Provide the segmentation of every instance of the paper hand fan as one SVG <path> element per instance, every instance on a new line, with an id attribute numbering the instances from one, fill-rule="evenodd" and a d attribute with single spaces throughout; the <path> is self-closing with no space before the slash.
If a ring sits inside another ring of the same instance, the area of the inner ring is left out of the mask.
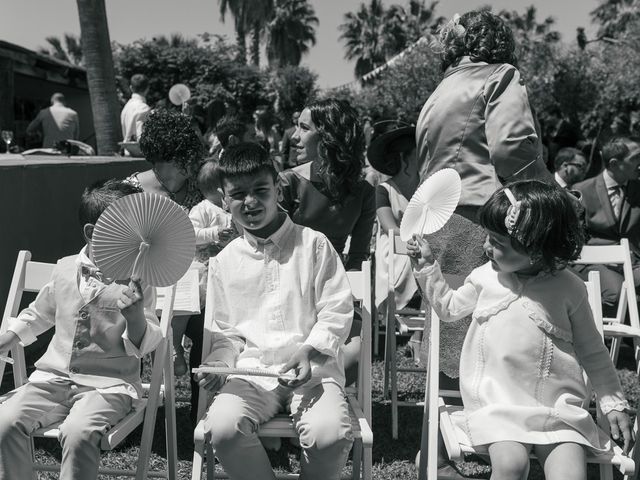
<path id="1" fill-rule="evenodd" d="M 256 368 L 241 368 L 217 367 L 204 365 L 200 367 L 192 369 L 192 373 L 211 373 L 221 375 L 236 375 L 253 376 L 274 377 L 278 377 L 288 379 L 293 379 L 297 376 L 289 373 L 284 373 L 282 374 L 272 370 Z"/>
<path id="2" fill-rule="evenodd" d="M 190 99 L 191 95 L 190 90 L 186 84 L 179 83 L 172 86 L 169 91 L 168 95 L 170 100 L 174 105 L 179 106 L 183 104 Z"/>
<path id="3" fill-rule="evenodd" d="M 425 180 L 412 197 L 403 216 L 400 227 L 400 234 L 401 240 L 406 242 L 414 235 L 430 234 L 436 232 L 446 224 L 457 206 L 461 192 L 461 180 L 459 174 L 451 168 L 446 168 L 435 173 Z"/>
<path id="4" fill-rule="evenodd" d="M 96 223 L 92 238 L 94 260 L 105 276 L 114 280 L 141 279 L 148 285 L 162 287 L 174 284 L 185 274 L 192 262 L 195 252 L 195 233 L 191 222 L 186 213 L 178 204 L 166 197 L 157 194 L 145 193 L 138 193 L 123 197 L 112 204 L 103 212 Z"/>

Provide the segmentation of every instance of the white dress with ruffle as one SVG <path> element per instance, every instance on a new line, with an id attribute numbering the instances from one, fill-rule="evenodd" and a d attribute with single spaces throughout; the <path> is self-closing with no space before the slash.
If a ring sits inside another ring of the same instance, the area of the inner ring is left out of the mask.
<path id="1" fill-rule="evenodd" d="M 464 410 L 452 419 L 469 445 L 479 448 L 500 441 L 515 441 L 526 444 L 540 445 L 573 442 L 584 445 L 594 454 L 607 454 L 611 447 L 608 435 L 599 429 L 583 405 L 588 402 L 588 391 L 582 373 L 584 368 L 599 398 L 604 413 L 628 408 L 616 372 L 594 323 L 584 284 L 577 276 L 567 270 L 530 277 L 496 272 L 488 263 L 474 270 L 459 289 L 453 290 L 447 285 L 437 263 L 415 273 L 430 303 L 443 321 L 454 321 L 472 313 L 472 321 L 463 346 L 460 369 L 460 386 Z"/>

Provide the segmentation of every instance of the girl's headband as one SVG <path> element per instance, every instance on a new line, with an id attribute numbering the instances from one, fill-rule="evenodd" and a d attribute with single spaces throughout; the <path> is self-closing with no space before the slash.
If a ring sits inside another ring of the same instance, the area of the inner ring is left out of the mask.
<path id="1" fill-rule="evenodd" d="M 516 199 L 514 195 L 509 188 L 506 188 L 503 190 L 511 205 L 509 207 L 504 221 L 508 234 L 512 235 L 519 217 L 521 210 L 522 202 Z"/>

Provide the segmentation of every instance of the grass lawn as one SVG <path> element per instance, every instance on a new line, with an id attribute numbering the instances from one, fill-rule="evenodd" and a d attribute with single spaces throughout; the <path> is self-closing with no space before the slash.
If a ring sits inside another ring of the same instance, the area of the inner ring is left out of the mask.
<path id="1" fill-rule="evenodd" d="M 391 439 L 390 416 L 390 406 L 382 400 L 382 361 L 376 360 L 373 366 L 373 427 L 374 435 L 373 458 L 373 478 L 382 480 L 418 478 L 414 463 L 420 439 L 421 407 L 399 407 L 399 426 L 400 438 L 395 441 Z M 179 479 L 191 479 L 192 443 L 192 435 L 189 417 L 189 404 L 179 400 L 177 408 Z M 141 427 L 120 446 L 112 452 L 103 452 L 102 465 L 114 468 L 132 468 L 137 460 L 141 432 Z M 400 398 L 406 400 L 422 399 L 424 394 L 424 375 L 401 373 L 399 379 Z M 151 469 L 161 469 L 164 464 L 164 416 L 160 408 L 156 427 L 151 464 Z M 36 454 L 39 460 L 45 463 L 52 463 L 60 460 L 60 447 L 55 440 L 36 439 Z M 637 408 L 640 397 L 640 387 L 633 371 L 623 368 L 619 372 L 626 393 L 633 406 Z M 297 472 L 296 448 L 285 443 L 280 451 L 271 455 L 273 464 L 281 465 L 280 469 L 288 471 L 287 463 Z M 457 466 L 468 478 L 489 478 L 490 468 L 480 460 L 469 459 L 464 463 Z M 185 376 L 177 380 L 177 399 L 186 399 L 189 395 L 189 385 Z M 621 351 L 623 367 L 633 368 L 633 360 L 628 348 Z M 542 479 L 543 475 L 538 465 L 533 462 L 529 479 Z M 404 348 L 399 348 L 398 357 L 400 363 L 411 363 L 410 359 L 404 357 Z M 597 467 L 589 471 L 589 480 L 598 478 Z M 55 474 L 39 473 L 41 479 L 58 478 Z M 344 475 L 351 474 L 350 461 L 345 470 Z"/>

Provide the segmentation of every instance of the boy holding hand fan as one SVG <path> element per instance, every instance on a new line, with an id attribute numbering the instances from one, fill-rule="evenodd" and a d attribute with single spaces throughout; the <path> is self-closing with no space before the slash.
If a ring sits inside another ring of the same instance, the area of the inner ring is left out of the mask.
<path id="1" fill-rule="evenodd" d="M 140 376 L 140 358 L 155 349 L 161 340 L 161 332 L 154 312 L 155 294 L 152 287 L 142 288 L 138 282 L 132 282 L 131 286 L 118 284 L 103 277 L 93 261 L 92 238 L 94 226 L 102 212 L 115 201 L 127 195 L 141 192 L 139 188 L 117 179 L 97 183 L 85 189 L 80 202 L 79 216 L 87 244 L 78 255 L 60 259 L 54 269 L 51 281 L 43 287 L 34 301 L 15 318 L 9 318 L 7 329 L 0 337 L 0 355 L 5 355 L 18 341 L 26 345 L 33 343 L 38 335 L 55 326 L 55 333 L 45 354 L 35 363 L 36 369 L 27 383 L 11 392 L 0 406 L 0 480 L 9 480 L 34 478 L 29 446 L 31 431 L 59 422 L 62 457 L 60 478 L 67 480 L 96 479 L 100 457 L 100 442 L 103 434 L 131 411 L 133 405 L 142 395 Z"/>

